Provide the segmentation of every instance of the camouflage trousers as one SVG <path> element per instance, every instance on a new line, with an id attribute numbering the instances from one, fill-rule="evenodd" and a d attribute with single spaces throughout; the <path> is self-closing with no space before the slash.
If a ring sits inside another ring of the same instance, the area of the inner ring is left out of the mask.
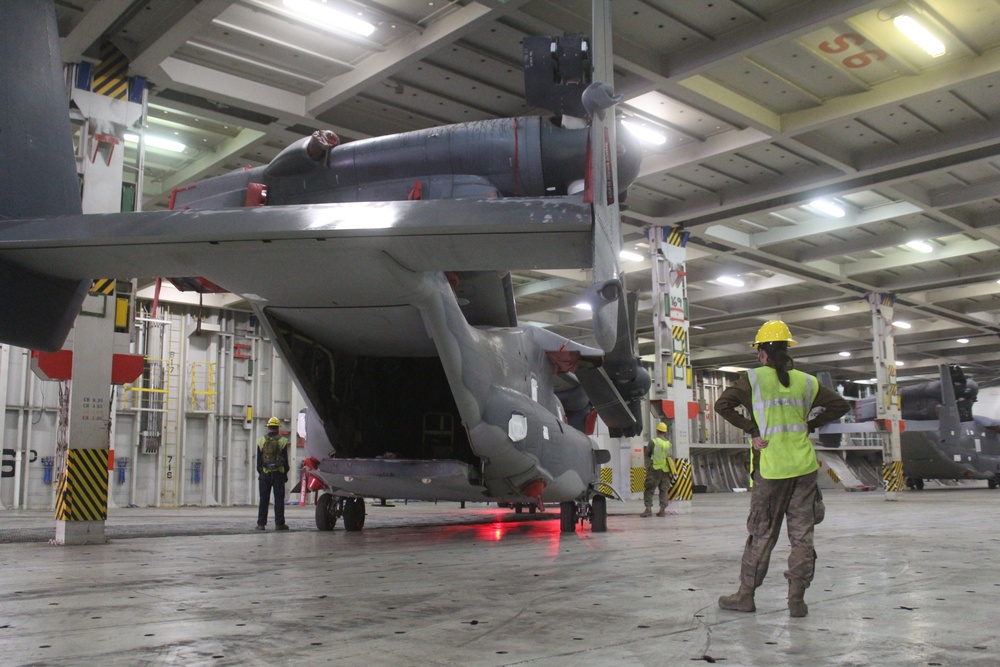
<path id="1" fill-rule="evenodd" d="M 664 471 L 656 469 L 649 465 L 646 468 L 646 474 L 644 492 L 644 503 L 646 508 L 651 508 L 653 503 L 653 498 L 658 488 L 659 491 L 659 504 L 660 508 L 666 508 L 668 503 L 668 498 L 672 477 L 669 471 Z"/>
<path id="2" fill-rule="evenodd" d="M 754 470 L 751 506 L 747 524 L 749 534 L 741 562 L 741 584 L 753 588 L 760 587 L 767 573 L 771 554 L 780 534 L 782 523 L 784 519 L 791 548 L 784 577 L 790 582 L 796 582 L 808 587 L 814 577 L 816 554 L 813 541 L 814 526 L 822 521 L 825 511 L 820 490 L 817 485 L 817 472 L 786 479 L 764 479 Z"/>

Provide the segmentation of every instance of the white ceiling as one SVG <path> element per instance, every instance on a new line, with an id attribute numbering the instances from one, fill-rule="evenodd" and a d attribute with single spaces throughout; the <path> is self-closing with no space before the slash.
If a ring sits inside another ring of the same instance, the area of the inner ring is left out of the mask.
<path id="1" fill-rule="evenodd" d="M 691 234 L 687 263 L 693 367 L 697 370 L 750 363 L 748 343 L 763 320 L 782 318 L 800 343 L 793 351 L 801 369 L 831 371 L 836 379 L 872 378 L 871 316 L 864 295 L 876 291 L 896 295 L 896 317 L 913 325 L 895 332 L 900 377 L 936 374 L 937 363 L 960 363 L 983 385 L 1000 383 L 1000 4 L 997 0 L 613 0 L 615 87 L 626 96 L 623 111 L 659 129 L 668 141 L 648 154 L 623 212 L 625 248 L 644 243 L 649 227 L 683 225 Z M 264 164 L 291 142 L 317 128 L 333 128 L 344 141 L 471 120 L 541 112 L 522 100 L 521 40 L 526 36 L 590 32 L 590 0 L 442 0 L 326 1 L 377 26 L 369 38 L 320 29 L 297 18 L 275 0 L 57 0 L 64 61 L 96 60 L 99 44 L 109 39 L 130 58 L 130 70 L 151 82 L 149 133 L 179 139 L 189 147 L 180 155 L 148 150 L 145 172 L 146 208 L 163 207 L 173 187 L 240 167 Z M 574 339 L 589 339 L 589 314 L 573 308 L 590 279 L 580 272 L 554 271 L 515 275 L 519 315 Z M 623 264 L 628 286 L 641 292 L 639 332 L 643 354 L 652 353 L 649 262 Z M 948 48 L 945 55 L 932 59 L 894 28 L 890 18 L 904 8 L 935 33 Z M 842 218 L 827 217 L 807 204 L 820 196 L 837 201 L 848 213 Z M 746 286 L 729 288 L 715 279 L 739 274 Z M 933 248 L 926 254 L 904 244 L 923 239 Z"/>

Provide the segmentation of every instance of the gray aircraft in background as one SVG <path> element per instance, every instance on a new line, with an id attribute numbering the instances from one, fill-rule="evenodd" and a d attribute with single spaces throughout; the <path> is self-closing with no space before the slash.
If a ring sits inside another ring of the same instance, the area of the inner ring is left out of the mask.
<path id="1" fill-rule="evenodd" d="M 285 149 L 270 165 L 213 178 L 177 193 L 170 211 L 82 216 L 53 8 L 36 0 L 8 0 L 0 26 L 0 64 L 6 85 L 0 112 L 0 305 L 0 342 L 44 350 L 60 349 L 93 277 L 199 276 L 248 300 L 310 406 L 308 449 L 315 484 L 327 491 L 318 503 L 317 526 L 329 530 L 341 516 L 348 531 L 364 526 L 364 497 L 489 501 L 521 507 L 560 503 L 562 530 L 571 531 L 582 517 L 597 531 L 606 530 L 606 497 L 598 492 L 600 465 L 610 458 L 581 431 L 585 417 L 595 408 L 615 436 L 641 433 L 641 403 L 650 383 L 634 352 L 634 327 L 620 279 L 594 283 L 587 295 L 597 314 L 613 306 L 612 343 L 592 348 L 517 321 L 509 270 L 587 268 L 611 249 L 596 238 L 593 206 L 573 192 L 587 170 L 587 128 L 569 129 L 555 119 L 527 117 L 460 124 L 353 142 L 326 151 L 310 136 Z M 620 131 L 617 145 L 619 197 L 638 174 L 640 151 Z M 246 207 L 248 189 L 266 193 L 266 205 Z"/>
<path id="2" fill-rule="evenodd" d="M 923 489 L 925 479 L 954 480 L 986 479 L 990 488 L 996 488 L 1000 482 L 1000 421 L 973 414 L 973 404 L 977 401 L 978 385 L 956 365 L 940 365 L 940 380 L 905 386 L 900 389 L 901 416 L 905 424 L 900 435 L 905 483 L 910 489 Z M 820 441 L 827 446 L 838 446 L 841 433 L 876 432 L 876 397 L 869 397 L 854 402 L 854 423 L 831 424 L 820 429 Z"/>

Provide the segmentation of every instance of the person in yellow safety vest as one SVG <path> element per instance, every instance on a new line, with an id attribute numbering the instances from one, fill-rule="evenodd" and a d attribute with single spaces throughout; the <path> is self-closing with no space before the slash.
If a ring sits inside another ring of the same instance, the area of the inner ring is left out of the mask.
<path id="1" fill-rule="evenodd" d="M 791 548 L 784 576 L 788 582 L 788 606 L 790 617 L 805 617 L 809 611 L 803 595 L 814 576 L 816 555 L 813 542 L 814 526 L 822 521 L 825 511 L 817 481 L 818 460 L 808 436 L 813 430 L 837 420 L 849 410 L 849 404 L 834 390 L 822 386 L 815 377 L 793 369 L 793 362 L 786 350 L 795 343 L 786 324 L 779 320 L 771 320 L 761 326 L 752 345 L 757 351 L 760 367 L 747 372 L 721 394 L 715 405 L 717 414 L 747 433 L 751 437 L 752 485 L 750 511 L 747 525 L 749 533 L 742 558 L 739 590 L 734 594 L 720 597 L 718 603 L 722 609 L 745 612 L 755 612 L 754 593 L 766 577 L 771 553 L 777 541 L 784 519 Z M 741 405 L 753 416 L 749 419 L 736 410 Z"/>
<path id="2" fill-rule="evenodd" d="M 289 440 L 279 434 L 281 422 L 277 417 L 271 417 L 267 423 L 267 434 L 259 439 L 257 443 L 256 469 L 258 473 L 259 487 L 259 509 L 256 530 L 266 530 L 268 511 L 272 493 L 274 497 L 274 506 L 275 530 L 288 530 L 284 515 L 285 489 L 289 467 L 288 450 Z"/>
<path id="3" fill-rule="evenodd" d="M 644 493 L 644 502 L 645 508 L 640 517 L 648 517 L 652 515 L 652 506 L 654 493 L 659 489 L 659 510 L 656 516 L 665 517 L 671 478 L 669 457 L 672 443 L 666 438 L 667 428 L 665 423 L 661 422 L 657 425 L 655 437 L 645 446 L 646 474 Z"/>

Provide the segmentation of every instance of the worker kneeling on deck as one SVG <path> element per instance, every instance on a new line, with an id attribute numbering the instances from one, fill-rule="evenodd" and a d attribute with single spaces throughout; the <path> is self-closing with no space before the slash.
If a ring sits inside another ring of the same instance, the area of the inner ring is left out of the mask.
<path id="1" fill-rule="evenodd" d="M 838 393 L 821 385 L 815 377 L 794 369 L 787 351 L 795 343 L 786 324 L 778 319 L 763 324 L 751 346 L 756 348 L 760 367 L 746 372 L 720 396 L 715 406 L 717 414 L 747 433 L 751 440 L 751 506 L 747 524 L 749 534 L 742 558 L 739 591 L 719 598 L 721 609 L 746 612 L 755 612 L 754 594 L 767 574 L 770 555 L 779 535 L 783 519 L 787 516 L 787 531 L 791 547 L 785 578 L 788 582 L 788 605 L 790 616 L 803 618 L 809 612 L 803 595 L 814 576 L 816 554 L 813 543 L 814 526 L 822 520 L 824 508 L 817 482 L 818 461 L 808 434 L 817 428 L 837 420 L 849 410 L 849 405 Z M 746 408 L 753 418 L 749 420 L 737 411 L 738 405 Z M 809 420 L 812 408 L 821 408 L 818 414 Z"/>

